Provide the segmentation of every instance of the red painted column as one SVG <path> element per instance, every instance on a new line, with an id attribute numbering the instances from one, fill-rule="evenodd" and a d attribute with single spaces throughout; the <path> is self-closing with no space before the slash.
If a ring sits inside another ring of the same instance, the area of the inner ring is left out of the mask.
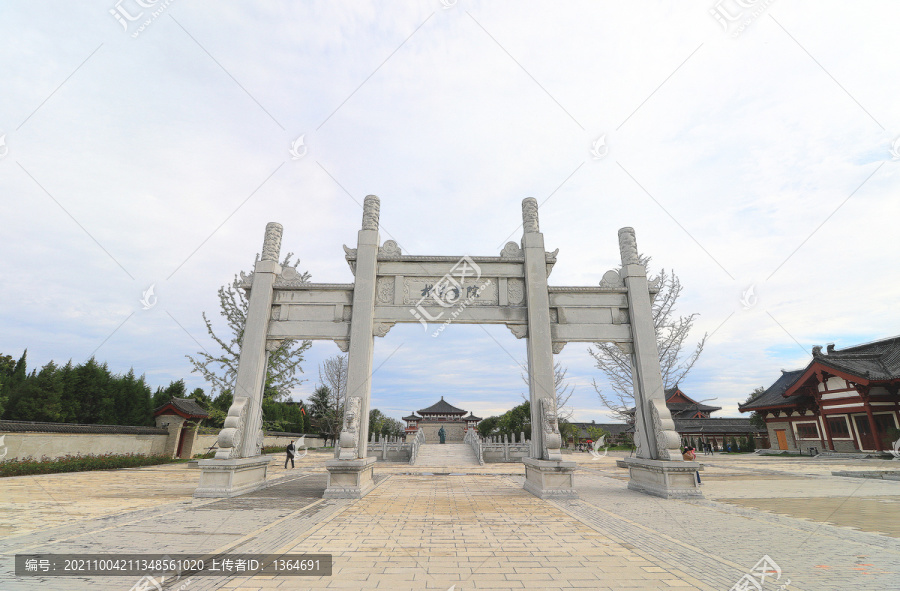
<path id="1" fill-rule="evenodd" d="M 822 423 L 827 440 L 829 449 L 833 452 L 835 449 L 829 424 L 827 415 L 821 409 L 821 393 L 816 397 L 817 405 L 819 408 L 819 415 L 822 419 Z"/>
<path id="2" fill-rule="evenodd" d="M 865 394 L 858 386 L 856 390 L 860 391 L 860 395 L 862 396 L 871 432 L 873 436 L 875 444 L 875 449 L 878 451 L 884 451 L 882 443 L 877 428 L 872 410 L 869 402 L 868 389 L 865 390 Z"/>

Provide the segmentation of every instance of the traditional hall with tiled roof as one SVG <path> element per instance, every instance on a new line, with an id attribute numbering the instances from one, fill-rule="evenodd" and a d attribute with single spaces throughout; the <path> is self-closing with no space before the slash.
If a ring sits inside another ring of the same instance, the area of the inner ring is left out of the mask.
<path id="1" fill-rule="evenodd" d="M 782 372 L 772 385 L 757 397 L 739 407 L 740 412 L 757 412 L 765 419 L 773 449 L 806 452 L 810 447 L 837 452 L 880 452 L 892 450 L 892 442 L 900 440 L 900 336 L 836 350 L 833 344 L 827 345 L 825 354 L 819 345 L 812 348 L 813 358 L 805 368 Z"/>
<path id="2" fill-rule="evenodd" d="M 438 433 L 443 426 L 446 436 L 446 441 L 455 443 L 462 442 L 468 429 L 474 429 L 482 419 L 470 412 L 456 407 L 446 402 L 443 396 L 438 402 L 427 408 L 418 410 L 418 416 L 415 411 L 410 415 L 402 418 L 407 424 L 405 431 L 407 441 L 414 437 L 419 429 L 424 432 L 427 443 L 434 443 L 439 441 Z"/>

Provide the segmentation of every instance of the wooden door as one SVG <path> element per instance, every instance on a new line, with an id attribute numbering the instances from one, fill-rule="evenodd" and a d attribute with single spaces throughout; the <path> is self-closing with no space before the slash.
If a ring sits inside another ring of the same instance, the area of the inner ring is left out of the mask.
<path id="1" fill-rule="evenodd" d="M 778 443 L 778 449 L 783 450 L 787 450 L 788 448 L 786 434 L 786 430 L 782 429 L 778 430 L 774 430 L 776 435 Z"/>
<path id="2" fill-rule="evenodd" d="M 882 449 L 887 450 L 893 449 L 892 448 L 894 441 L 889 437 L 889 432 L 896 427 L 893 415 L 891 414 L 876 414 L 874 417 L 878 433 L 878 437 L 882 445 Z"/>
<path id="3" fill-rule="evenodd" d="M 875 440 L 870 428 L 870 424 L 866 415 L 853 416 L 856 428 L 859 438 L 858 444 L 860 450 L 875 450 Z"/>

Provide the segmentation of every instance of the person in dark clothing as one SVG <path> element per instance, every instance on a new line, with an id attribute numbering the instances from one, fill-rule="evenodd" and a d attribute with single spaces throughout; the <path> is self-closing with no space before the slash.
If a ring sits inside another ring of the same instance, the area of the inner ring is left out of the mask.
<path id="1" fill-rule="evenodd" d="M 295 467 L 294 462 L 295 453 L 296 449 L 294 442 L 295 441 L 291 441 L 286 448 L 286 451 L 285 470 L 289 461 L 291 465 L 291 469 Z"/>

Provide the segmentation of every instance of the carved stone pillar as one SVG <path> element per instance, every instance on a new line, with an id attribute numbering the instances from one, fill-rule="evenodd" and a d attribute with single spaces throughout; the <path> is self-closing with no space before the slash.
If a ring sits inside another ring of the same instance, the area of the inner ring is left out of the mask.
<path id="1" fill-rule="evenodd" d="M 278 260 L 283 229 L 279 223 L 269 223 L 266 227 L 262 256 L 255 266 L 252 282 L 237 374 L 233 394 L 234 398 L 218 440 L 219 449 L 216 453 L 216 459 L 250 458 L 260 455 L 262 447 L 262 433 L 261 408 L 268 356 L 266 349 L 266 341 L 273 296 L 273 287 L 276 276 L 281 270 Z"/>
<path id="2" fill-rule="evenodd" d="M 368 434 L 368 417 L 370 401 L 374 340 L 373 332 L 377 263 L 379 240 L 378 230 L 380 203 L 376 196 L 370 195 L 364 199 L 362 227 L 358 234 L 353 297 L 353 314 L 351 319 L 347 385 L 343 426 L 337 443 L 336 458 L 325 463 L 329 473 L 328 483 L 325 493 L 325 498 L 360 498 L 369 492 L 374 485 L 373 476 L 373 465 L 376 458 L 367 458 Z"/>
<path id="3" fill-rule="evenodd" d="M 629 317 L 632 335 L 631 359 L 635 405 L 635 443 L 637 450 L 635 458 L 625 458 L 625 464 L 629 467 L 630 477 L 628 488 L 664 498 L 702 497 L 695 476 L 700 467 L 697 462 L 684 462 L 680 452 L 681 440 L 665 402 L 664 386 L 661 373 L 646 267 L 640 263 L 634 230 L 627 227 L 619 230 L 619 241 L 623 275 L 628 294 Z"/>
<path id="4" fill-rule="evenodd" d="M 632 332 L 632 365 L 635 403 L 635 443 L 637 447 L 637 457 L 671 461 L 682 461 L 679 448 L 680 438 L 674 428 L 674 423 L 666 405 L 649 290 L 645 266 L 640 263 L 634 230 L 630 228 L 621 228 L 619 232 L 620 250 L 625 284 L 628 291 L 629 318 Z"/>
<path id="5" fill-rule="evenodd" d="M 276 276 L 282 271 L 278 262 L 283 227 L 276 223 L 268 223 L 266 229 L 262 254 L 254 269 L 236 379 L 233 391 L 233 402 L 218 437 L 218 450 L 213 460 L 200 460 L 201 477 L 199 485 L 194 494 L 200 497 L 229 497 L 265 487 L 268 459 L 261 456 L 263 439 L 261 406 L 268 359 L 266 343 L 273 298 L 273 287 Z"/>
<path id="6" fill-rule="evenodd" d="M 539 229 L 537 200 L 527 197 L 522 203 L 523 229 L 522 247 L 524 252 L 525 286 L 528 324 L 527 331 L 527 353 L 532 432 L 530 457 L 524 459 L 526 471 L 525 489 L 541 498 L 573 498 L 577 496 L 574 489 L 574 462 L 563 462 L 561 452 L 561 437 L 558 426 L 550 316 L 546 255 L 543 237 Z"/>

